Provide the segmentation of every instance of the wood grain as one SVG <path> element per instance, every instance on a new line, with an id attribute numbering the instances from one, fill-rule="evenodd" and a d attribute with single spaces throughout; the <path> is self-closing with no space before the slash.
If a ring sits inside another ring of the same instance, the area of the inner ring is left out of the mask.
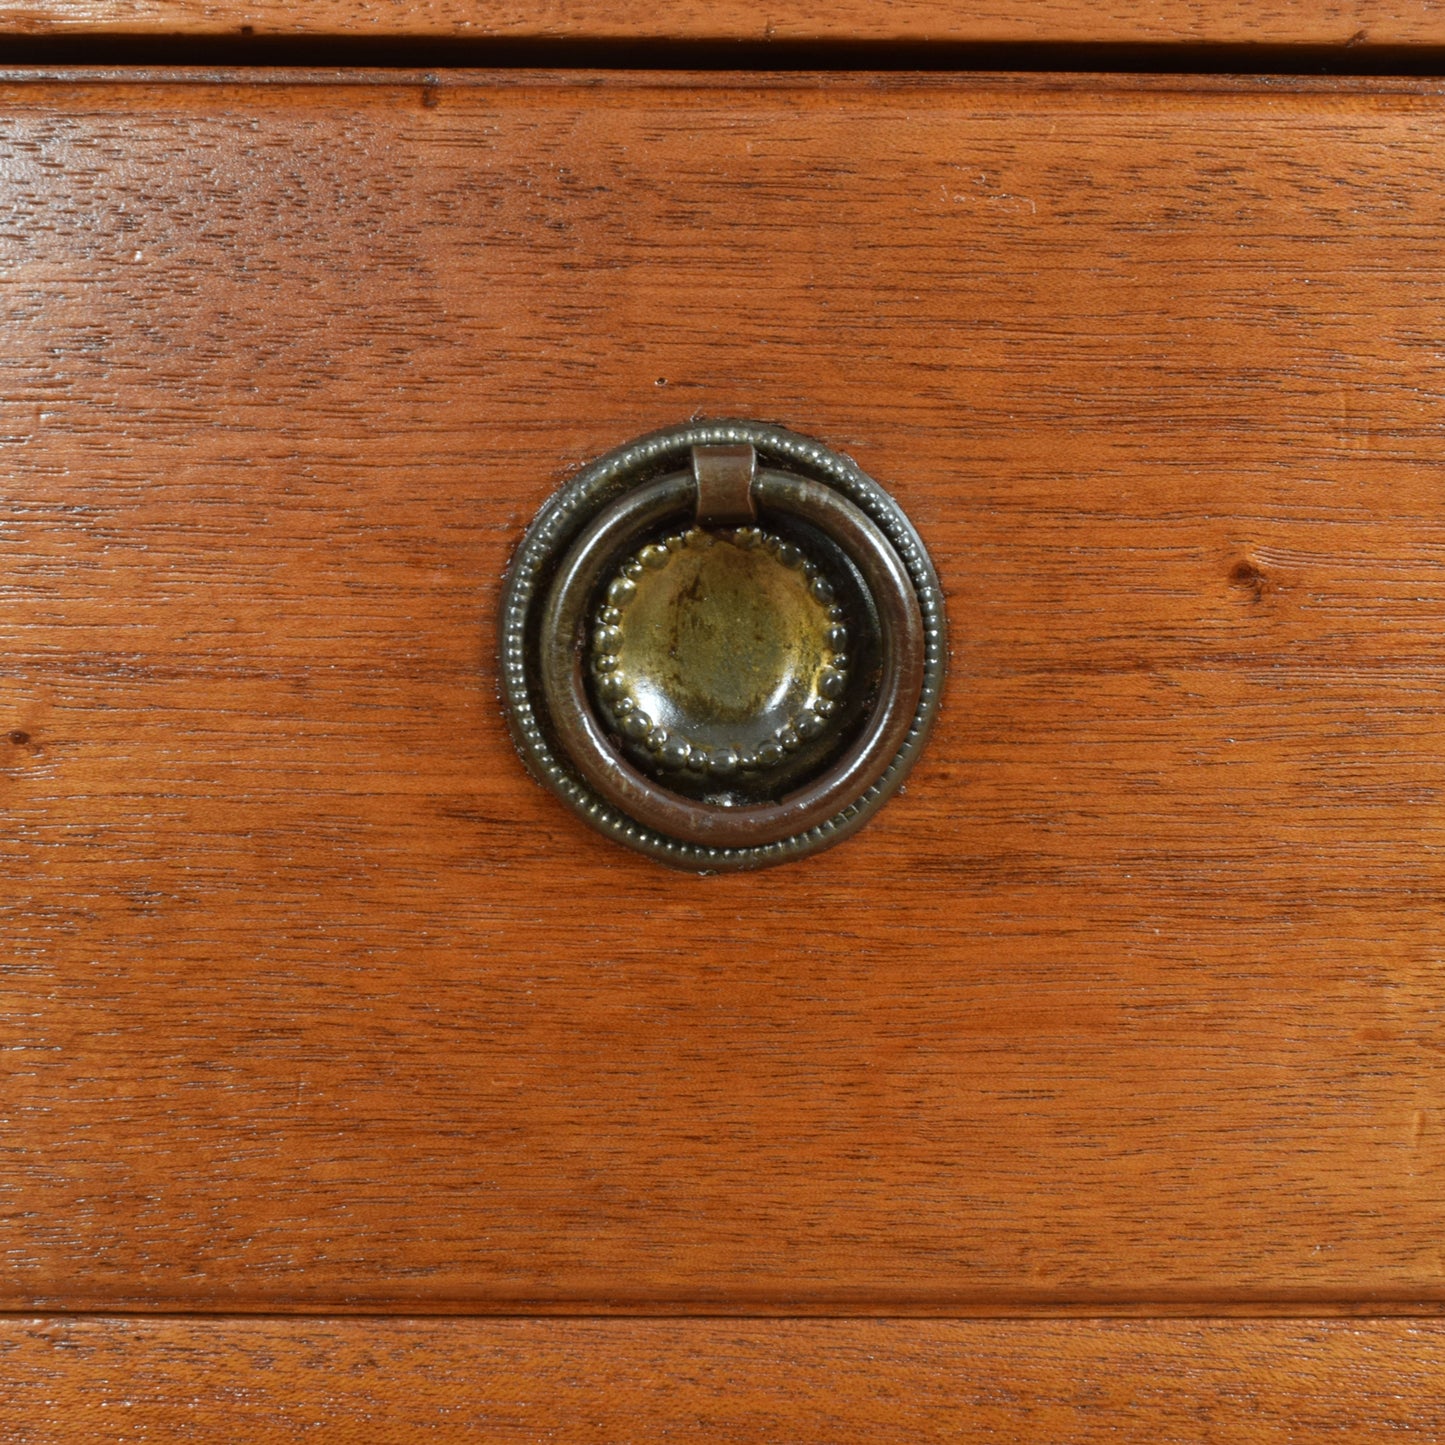
<path id="1" fill-rule="evenodd" d="M 1097 1442 L 1172 1445 L 1200 1441 L 1285 1445 L 1335 1438 L 1366 1443 L 1439 1437 L 1445 1426 L 1439 1381 L 1445 1368 L 1445 1327 L 1408 1321 L 867 1321 L 199 1320 L 9 1320 L 0 1323 L 0 1367 L 8 1386 L 0 1406 L 0 1443 L 26 1445 L 74 1441 L 352 1441 L 639 1442 L 685 1440 L 833 1445 L 837 1442 Z"/>
<path id="2" fill-rule="evenodd" d="M 0 30 L 19 35 L 135 34 L 262 38 L 288 36 L 497 38 L 584 41 L 635 40 L 794 42 L 798 41 L 1003 43 L 1308 45 L 1360 47 L 1445 44 L 1445 15 L 1433 0 L 1264 0 L 1251 4 L 1238 0 L 1104 0 L 984 0 L 964 6 L 949 0 L 814 0 L 762 7 L 739 0 L 667 0 L 651 5 L 632 0 L 468 0 L 312 0 L 301 6 L 282 0 L 250 0 L 245 4 L 195 0 L 0 0 Z"/>
<path id="3" fill-rule="evenodd" d="M 3 1028 L 3 1302 L 15 1308 L 891 1311 L 1445 1299 L 1439 1224 L 1445 1138 L 1440 909 L 1445 841 L 1445 510 L 1438 478 L 1445 407 L 1445 97 L 1434 83 L 1119 84 L 788 77 L 553 77 L 512 73 L 427 83 L 410 76 L 9 80 L 0 86 L 0 476 Z M 492 651 L 499 575 L 533 509 L 582 461 L 637 434 L 699 413 L 779 420 L 853 453 L 911 511 L 946 581 L 956 652 L 940 729 L 907 788 L 855 841 L 800 865 L 740 878 L 678 876 L 596 838 L 523 775 L 500 716 Z"/>

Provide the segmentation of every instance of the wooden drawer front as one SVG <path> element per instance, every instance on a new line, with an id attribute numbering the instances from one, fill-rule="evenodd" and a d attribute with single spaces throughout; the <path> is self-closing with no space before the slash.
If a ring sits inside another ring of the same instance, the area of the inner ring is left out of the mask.
<path id="1" fill-rule="evenodd" d="M 1154 1321 L 710 1320 L 116 1319 L 10 1320 L 0 1323 L 0 1363 L 10 1387 L 0 1402 L 0 1442 L 17 1445 L 109 1439 L 290 1445 L 295 1439 L 449 1442 L 643 1442 L 689 1440 L 837 1445 L 840 1440 L 915 1445 L 919 1442 L 1071 1441 L 1129 1445 L 1225 1440 L 1274 1445 L 1332 1437 L 1362 1444 L 1438 1438 L 1445 1425 L 1438 1380 L 1445 1365 L 1445 1334 L 1439 1322 L 1316 1320 Z"/>
<path id="2" fill-rule="evenodd" d="M 1441 1300 L 1442 880 L 1445 329 L 1445 108 L 1436 84 L 506 75 L 7 80 L 0 91 L 4 666 L 2 670 L 5 1308 L 929 1311 Z M 850 452 L 909 509 L 941 568 L 956 640 L 941 725 L 905 793 L 850 844 L 785 869 L 708 880 L 669 872 L 595 837 L 523 775 L 498 709 L 493 644 L 498 581 L 526 519 L 580 462 L 637 434 L 699 414 L 778 420 Z"/>

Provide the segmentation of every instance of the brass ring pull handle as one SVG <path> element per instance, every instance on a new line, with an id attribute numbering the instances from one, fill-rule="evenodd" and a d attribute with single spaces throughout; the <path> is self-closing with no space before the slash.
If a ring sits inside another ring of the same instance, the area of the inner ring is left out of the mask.
<path id="1" fill-rule="evenodd" d="M 780 429 L 737 423 L 662 433 L 593 466 L 609 484 L 588 488 L 589 472 L 543 508 L 508 575 L 503 623 L 503 670 L 514 737 L 534 772 L 596 827 L 664 861 L 705 871 L 759 866 L 808 853 L 846 836 L 894 790 L 921 744 L 936 706 L 943 661 L 942 611 L 932 567 L 896 505 L 848 462 Z M 626 484 L 613 482 L 616 458 L 629 452 L 660 453 L 683 465 L 661 468 L 635 455 Z M 817 463 L 824 456 L 856 485 L 846 490 Z"/>

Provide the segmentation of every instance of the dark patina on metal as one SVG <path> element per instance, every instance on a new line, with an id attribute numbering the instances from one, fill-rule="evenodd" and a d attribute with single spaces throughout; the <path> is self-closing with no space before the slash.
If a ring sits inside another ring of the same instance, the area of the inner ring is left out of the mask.
<path id="1" fill-rule="evenodd" d="M 747 421 L 692 424 L 647 436 L 593 463 L 543 507 L 519 548 L 505 583 L 502 613 L 502 683 L 514 740 L 533 774 L 592 825 L 627 845 L 679 868 L 708 872 L 760 867 L 816 851 L 849 835 L 895 790 L 923 744 L 937 707 L 945 660 L 944 620 L 937 578 L 916 534 L 894 501 L 849 460 L 782 428 Z"/>

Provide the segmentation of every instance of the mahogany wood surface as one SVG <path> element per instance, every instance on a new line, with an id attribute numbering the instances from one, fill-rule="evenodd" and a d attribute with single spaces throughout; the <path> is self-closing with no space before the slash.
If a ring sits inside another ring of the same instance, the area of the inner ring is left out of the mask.
<path id="1" fill-rule="evenodd" d="M 246 0 L 0 0 L 0 31 L 23 35 L 134 34 L 256 38 L 293 36 L 497 38 L 581 41 L 647 40 L 684 41 L 1031 44 L 1152 44 L 1301 45 L 1365 47 L 1445 44 L 1445 12 L 1435 0 L 1107 0 L 884 0 L 797 0 L 763 6 L 746 0 L 453 0 L 311 0 Z"/>
<path id="2" fill-rule="evenodd" d="M 925 1441 L 1166 1445 L 1225 1440 L 1242 1445 L 1310 1445 L 1323 1439 L 1361 1443 L 1440 1438 L 1445 1429 L 1445 1331 L 1438 1322 L 1378 1321 L 463 1320 L 83 1319 L 6 1320 L 0 1324 L 0 1441 L 5 1445 L 68 1445 L 75 1440 L 320 1442 L 614 1442 L 688 1441 L 804 1445 L 911 1445 Z"/>
<path id="3" fill-rule="evenodd" d="M 1050 1308 L 1401 1307 L 1445 1300 L 1442 958 L 1445 311 L 1445 98 L 1439 84 L 577 75 L 12 77 L 0 84 L 1 807 L 3 1304 L 10 1309 L 933 1312 Z M 535 507 L 583 461 L 648 429 L 701 414 L 779 420 L 854 454 L 911 512 L 949 593 L 955 656 L 939 730 L 906 788 L 855 840 L 803 864 L 708 879 L 670 872 L 591 833 L 523 774 L 500 716 L 493 651 L 499 576 Z"/>

